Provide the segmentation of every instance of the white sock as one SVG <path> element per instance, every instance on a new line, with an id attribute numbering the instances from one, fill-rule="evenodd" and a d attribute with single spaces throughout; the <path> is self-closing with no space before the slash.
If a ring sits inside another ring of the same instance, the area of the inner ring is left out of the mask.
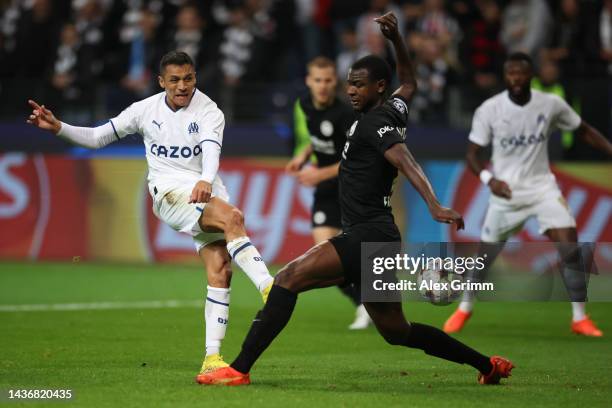
<path id="1" fill-rule="evenodd" d="M 473 291 L 467 290 L 462 294 L 462 299 L 459 305 L 458 309 L 466 313 L 468 313 L 472 312 L 474 306 L 475 300 L 475 294 Z"/>
<path id="2" fill-rule="evenodd" d="M 572 320 L 575 322 L 582 320 L 583 320 L 587 317 L 586 312 L 586 306 L 585 302 L 571 302 L 572 308 Z"/>
<path id="3" fill-rule="evenodd" d="M 268 270 L 259 252 L 246 236 L 244 236 L 233 240 L 227 243 L 227 250 L 232 258 L 247 275 L 260 292 L 267 288 L 273 279 Z"/>
<path id="4" fill-rule="evenodd" d="M 472 312 L 474 303 L 472 300 L 468 301 L 464 300 L 462 300 L 459 305 L 458 309 L 466 313 L 468 313 Z"/>
<path id="5" fill-rule="evenodd" d="M 218 288 L 207 286 L 207 294 L 205 306 L 206 342 L 206 355 L 216 354 L 220 352 L 221 343 L 225 336 L 228 323 L 230 294 L 230 289 L 226 288 Z"/>

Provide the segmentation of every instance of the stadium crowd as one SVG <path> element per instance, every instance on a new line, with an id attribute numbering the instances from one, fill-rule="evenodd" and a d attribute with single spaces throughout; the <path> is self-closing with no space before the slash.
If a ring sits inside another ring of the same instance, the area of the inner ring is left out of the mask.
<path id="1" fill-rule="evenodd" d="M 156 81 L 159 57 L 172 48 L 185 51 L 197 62 L 199 87 L 220 104 L 230 122 L 262 118 L 262 109 L 289 107 L 293 94 L 285 97 L 270 90 L 281 88 L 296 88 L 303 83 L 305 64 L 316 55 L 329 56 L 337 62 L 339 75 L 343 80 L 351 63 L 361 56 L 372 53 L 393 60 L 392 52 L 377 29 L 372 18 L 393 10 L 400 18 L 401 31 L 405 34 L 417 65 L 419 89 L 411 108 L 411 119 L 417 123 L 455 124 L 452 111 L 460 110 L 468 116 L 480 102 L 502 89 L 501 64 L 506 53 L 521 50 L 529 53 L 537 63 L 539 75 L 533 86 L 561 94 L 579 111 L 590 100 L 599 101 L 584 114 L 604 129 L 609 129 L 609 100 L 609 79 L 612 72 L 612 0 L 210 0 L 0 0 L 0 93 L 16 101 L 34 96 L 52 106 L 70 122 L 85 123 L 114 114 L 128 103 L 159 91 Z M 23 108 L 6 104 L 0 110 L 2 118 L 15 118 Z"/>

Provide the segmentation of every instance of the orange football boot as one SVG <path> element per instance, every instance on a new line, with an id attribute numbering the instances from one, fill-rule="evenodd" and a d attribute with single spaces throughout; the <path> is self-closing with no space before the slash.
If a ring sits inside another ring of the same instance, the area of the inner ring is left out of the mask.
<path id="1" fill-rule="evenodd" d="M 211 372 L 205 373 L 201 373 L 196 376 L 196 382 L 200 384 L 209 385 L 225 385 L 229 386 L 242 385 L 246 385 L 250 384 L 250 377 L 248 373 L 244 374 L 236 370 L 230 366 L 223 367 Z"/>
<path id="2" fill-rule="evenodd" d="M 443 327 L 443 331 L 447 333 L 447 334 L 456 333 L 462 330 L 462 329 L 469 319 L 473 313 L 469 312 L 465 312 L 459 309 L 457 309 L 446 321 Z"/>
<path id="3" fill-rule="evenodd" d="M 571 327 L 571 331 L 576 334 L 581 335 L 592 337 L 603 337 L 603 333 L 588 316 L 584 319 L 576 322 L 572 322 Z"/>
<path id="4" fill-rule="evenodd" d="M 479 384 L 499 384 L 501 378 L 508 378 L 511 374 L 511 370 L 515 367 L 511 361 L 502 357 L 498 356 L 491 356 L 490 361 L 493 366 L 491 372 L 487 375 L 480 373 L 478 375 L 478 380 Z"/>

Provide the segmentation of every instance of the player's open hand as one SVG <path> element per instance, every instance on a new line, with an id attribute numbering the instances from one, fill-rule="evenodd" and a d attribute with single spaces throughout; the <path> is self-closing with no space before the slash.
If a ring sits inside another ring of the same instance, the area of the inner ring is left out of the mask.
<path id="1" fill-rule="evenodd" d="M 511 189 L 509 188 L 508 184 L 503 181 L 494 178 L 489 181 L 489 187 L 492 193 L 497 196 L 508 199 L 511 199 L 512 195 Z"/>
<path id="2" fill-rule="evenodd" d="M 205 181 L 201 180 L 196 183 L 193 189 L 190 198 L 189 203 L 206 203 L 210 200 L 212 192 L 212 184 Z"/>
<path id="3" fill-rule="evenodd" d="M 452 209 L 446 207 L 438 206 L 430 210 L 433 218 L 435 220 L 442 223 L 455 224 L 458 231 L 459 230 L 464 229 L 464 221 L 462 217 L 459 213 Z"/>
<path id="4" fill-rule="evenodd" d="M 305 186 L 313 187 L 320 183 L 321 179 L 319 169 L 313 166 L 306 166 L 300 170 L 297 174 L 297 179 L 299 183 Z"/>
<path id="5" fill-rule="evenodd" d="M 56 134 L 60 131 L 61 127 L 61 123 L 53 114 L 50 110 L 32 100 L 28 100 L 29 105 L 31 106 L 33 110 L 26 122 L 42 129 L 49 130 Z"/>
<path id="6" fill-rule="evenodd" d="M 394 40 L 400 38 L 398 27 L 398 21 L 396 17 L 392 12 L 389 12 L 373 20 L 379 24 L 381 32 L 386 38 L 390 40 Z"/>

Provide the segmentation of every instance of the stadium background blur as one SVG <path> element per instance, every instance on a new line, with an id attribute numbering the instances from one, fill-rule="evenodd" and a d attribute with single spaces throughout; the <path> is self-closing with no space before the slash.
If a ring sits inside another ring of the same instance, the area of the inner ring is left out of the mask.
<path id="1" fill-rule="evenodd" d="M 472 112 L 484 99 L 503 89 L 501 70 L 505 53 L 523 49 L 537 61 L 538 75 L 533 87 L 561 94 L 587 120 L 607 135 L 611 134 L 612 0 L 598 1 L 480 0 L 476 1 L 304 0 L 219 0 L 203 2 L 144 0 L 44 0 L 0 1 L 0 152 L 0 257 L 11 259 L 81 259 L 127 261 L 164 261 L 193 259 L 189 239 L 171 231 L 152 216 L 145 186 L 146 171 L 141 137 L 134 135 L 99 151 L 86 151 L 25 124 L 28 97 L 46 104 L 64 121 L 78 125 L 101 124 L 134 101 L 158 92 L 157 67 L 160 56 L 172 48 L 186 51 L 197 61 L 198 87 L 215 99 L 227 117 L 221 170 L 233 201 L 245 211 L 248 228 L 269 262 L 286 262 L 309 247 L 309 190 L 281 171 L 292 146 L 292 107 L 297 96 L 304 92 L 305 63 L 315 56 L 325 54 L 337 62 L 341 84 L 351 62 L 370 52 L 386 57 L 393 67 L 393 56 L 372 18 L 392 9 L 398 16 L 417 67 L 419 90 L 412 105 L 407 144 L 422 163 L 444 203 L 463 211 L 469 228 L 458 234 L 421 216 L 427 211 L 404 180 L 396 189 L 394 211 L 408 241 L 477 240 L 488 193 L 462 164 Z M 609 164 L 593 164 L 602 157 L 570 134 L 554 135 L 549 145 L 552 159 L 565 159 L 557 165 L 558 179 L 576 216 L 581 240 L 612 241 Z M 542 240 L 533 221 L 519 240 Z"/>
<path id="2" fill-rule="evenodd" d="M 442 202 L 463 213 L 467 229 L 458 232 L 430 220 L 426 207 L 405 180 L 399 180 L 393 199 L 394 214 L 406 242 L 478 241 L 489 192 L 465 167 L 463 160 L 473 109 L 503 87 L 500 70 L 506 52 L 526 49 L 538 63 L 539 86 L 562 94 L 583 117 L 609 137 L 611 128 L 612 0 L 607 1 L 277 0 L 182 1 L 178 0 L 0 0 L 0 328 L 0 388 L 72 388 L 79 406 L 192 406 L 207 401 L 220 406 L 405 406 L 471 406 L 486 399 L 487 405 L 608 406 L 610 401 L 609 336 L 594 342 L 569 336 L 565 303 L 489 303 L 460 338 L 484 350 L 502 353 L 516 360 L 520 367 L 506 388 L 476 389 L 470 370 L 403 350 L 387 348 L 374 330 L 350 334 L 345 328 L 354 312 L 333 288 L 301 295 L 295 318 L 256 369 L 255 386 L 235 392 L 197 388 L 190 382 L 201 361 L 204 340 L 201 311 L 205 282 L 190 240 L 155 219 L 146 186 L 146 166 L 141 138 L 133 135 L 96 152 L 78 148 L 26 124 L 28 97 L 43 103 L 65 121 L 83 126 L 103 123 L 130 103 L 160 91 L 156 83 L 158 58 L 175 47 L 189 52 L 198 63 L 198 87 L 216 101 L 227 116 L 220 170 L 233 202 L 244 211 L 250 237 L 274 270 L 311 247 L 309 208 L 312 192 L 282 170 L 292 150 L 292 112 L 294 99 L 304 91 L 305 62 L 321 53 L 337 61 L 341 80 L 351 62 L 367 52 L 393 58 L 371 19 L 389 9 L 398 15 L 417 64 L 419 91 L 412 105 L 407 144 L 422 165 Z M 548 144 L 557 178 L 577 221 L 580 240 L 612 243 L 612 166 L 569 134 L 556 134 Z M 231 323 L 223 349 L 228 357 L 235 355 L 260 303 L 248 281 L 238 272 L 232 282 Z M 500 262 L 501 270 L 538 271 L 539 255 L 520 249 L 522 244 L 544 240 L 532 220 L 516 238 L 517 255 Z M 441 326 L 450 310 L 411 302 L 409 318 Z M 592 302 L 588 310 L 606 333 L 610 334 L 610 303 Z M 600 271 L 612 271 L 612 253 L 607 244 L 597 260 Z"/>

